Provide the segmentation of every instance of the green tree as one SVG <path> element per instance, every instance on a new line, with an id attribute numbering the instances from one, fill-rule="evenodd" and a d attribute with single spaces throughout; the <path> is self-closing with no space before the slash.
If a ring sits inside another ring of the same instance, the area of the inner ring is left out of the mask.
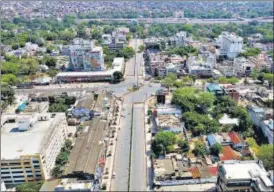
<path id="1" fill-rule="evenodd" d="M 196 156 L 200 156 L 207 155 L 208 153 L 206 146 L 203 141 L 199 140 L 195 142 L 195 147 L 193 151 L 193 152 L 195 155 Z"/>
<path id="2" fill-rule="evenodd" d="M 36 59 L 32 58 L 24 58 L 26 59 L 21 59 L 20 64 L 20 72 L 24 74 L 35 74 L 37 71 L 39 66 L 39 62 Z"/>
<path id="3" fill-rule="evenodd" d="M 35 182 L 30 182 L 21 184 L 16 186 L 16 191 L 19 192 L 35 192 L 39 191 L 43 184 L 43 181 L 39 181 Z"/>
<path id="4" fill-rule="evenodd" d="M 184 140 L 180 140 L 178 141 L 178 145 L 182 150 L 182 151 L 187 153 L 189 151 L 190 147 L 188 143 L 188 141 Z"/>
<path id="5" fill-rule="evenodd" d="M 68 153 L 64 152 L 60 152 L 57 157 L 56 159 L 56 163 L 57 165 L 61 165 L 62 166 L 66 164 L 68 160 Z"/>
<path id="6" fill-rule="evenodd" d="M 3 74 L 1 78 L 1 83 L 7 84 L 13 86 L 17 84 L 18 82 L 18 80 L 16 76 L 12 74 Z"/>
<path id="7" fill-rule="evenodd" d="M 139 48 L 138 46 L 139 52 L 143 52 L 145 48 L 144 45 L 140 45 Z"/>
<path id="8" fill-rule="evenodd" d="M 57 63 L 57 59 L 54 57 L 49 56 L 45 56 L 42 61 L 42 62 L 50 68 L 55 68 Z"/>
<path id="9" fill-rule="evenodd" d="M 255 155 L 261 160 L 262 160 L 264 165 L 267 170 L 273 170 L 274 166 L 274 160 L 273 162 L 274 157 L 273 152 L 273 144 L 270 144 L 266 145 L 262 145 L 259 149 L 257 154 Z"/>
<path id="10" fill-rule="evenodd" d="M 12 104 L 15 99 L 14 95 L 15 93 L 13 88 L 12 90 L 12 87 L 10 85 L 1 83 L 1 100 L 4 100 L 7 104 L 11 105 L 9 104 Z"/>
<path id="11" fill-rule="evenodd" d="M 53 177 L 59 177 L 62 173 L 61 166 L 59 165 L 54 165 L 56 166 L 52 169 L 51 173 Z"/>
<path id="12" fill-rule="evenodd" d="M 70 139 L 66 139 L 65 142 L 64 148 L 68 150 L 69 151 L 71 149 L 72 145 L 72 141 Z"/>
<path id="13" fill-rule="evenodd" d="M 69 109 L 68 108 L 66 105 L 58 103 L 55 103 L 49 106 L 49 112 L 65 112 Z"/>
<path id="14" fill-rule="evenodd" d="M 264 73 L 263 76 L 263 80 L 266 81 L 267 80 L 269 84 L 269 87 L 273 86 L 274 76 L 272 73 Z"/>
<path id="15" fill-rule="evenodd" d="M 115 71 L 113 74 L 113 81 L 116 82 L 120 82 L 123 78 L 123 74 L 119 71 Z"/>
<path id="16" fill-rule="evenodd" d="M 152 149 L 154 153 L 158 156 L 167 152 L 172 152 L 170 151 L 174 149 L 172 147 L 176 142 L 176 135 L 174 133 L 170 132 L 166 132 L 160 131 L 162 132 L 157 133 L 154 140 L 153 139 L 152 145 Z"/>
<path id="17" fill-rule="evenodd" d="M 117 56 L 119 57 L 123 57 L 127 59 L 128 59 L 132 58 L 135 54 L 135 52 L 133 48 L 131 47 L 124 47 L 123 49 L 118 52 Z"/>
<path id="18" fill-rule="evenodd" d="M 37 43 L 39 47 L 42 47 L 45 43 L 44 39 L 43 38 L 39 38 L 37 39 L 36 40 L 36 45 Z"/>
<path id="19" fill-rule="evenodd" d="M 210 150 L 211 154 L 218 156 L 219 154 L 222 150 L 222 145 L 218 143 L 215 144 L 210 147 Z"/>
<path id="20" fill-rule="evenodd" d="M 240 52 L 240 56 L 247 57 L 245 58 L 252 56 L 256 56 L 260 54 L 261 52 L 262 51 L 258 48 L 248 48 L 245 52 L 241 53 Z"/>
<path id="21" fill-rule="evenodd" d="M 10 62 L 3 62 L 2 67 L 2 74 L 8 74 L 6 73 L 10 74 L 17 75 L 19 68 L 18 64 Z"/>

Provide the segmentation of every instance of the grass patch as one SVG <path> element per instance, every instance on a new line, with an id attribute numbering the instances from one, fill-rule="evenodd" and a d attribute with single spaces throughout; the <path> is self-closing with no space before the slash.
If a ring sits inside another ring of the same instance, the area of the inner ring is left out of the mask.
<path id="1" fill-rule="evenodd" d="M 260 147 L 257 143 L 255 139 L 250 137 L 248 138 L 246 138 L 247 143 L 249 144 L 252 150 L 255 154 L 256 156 L 258 152 Z"/>

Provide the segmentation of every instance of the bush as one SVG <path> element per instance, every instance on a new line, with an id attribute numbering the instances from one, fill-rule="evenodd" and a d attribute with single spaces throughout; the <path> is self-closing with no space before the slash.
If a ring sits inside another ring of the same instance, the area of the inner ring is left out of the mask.
<path id="1" fill-rule="evenodd" d="M 43 184 L 43 181 L 40 181 L 36 182 L 30 182 L 21 184 L 16 186 L 16 191 L 19 192 L 35 192 L 39 191 Z"/>

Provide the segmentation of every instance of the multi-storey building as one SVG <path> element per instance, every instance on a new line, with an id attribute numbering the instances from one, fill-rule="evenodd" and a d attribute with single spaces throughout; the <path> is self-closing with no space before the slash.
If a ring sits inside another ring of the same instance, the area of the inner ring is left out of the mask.
<path id="1" fill-rule="evenodd" d="M 102 47 L 96 46 L 95 47 L 93 41 L 86 40 L 79 38 L 77 38 L 73 40 L 73 45 L 71 45 L 69 49 L 70 57 L 70 67 L 72 70 L 83 71 L 81 70 L 88 71 L 100 71 L 104 70 L 104 66 L 103 51 Z"/>
<path id="2" fill-rule="evenodd" d="M 56 158 L 67 136 L 67 128 L 66 117 L 64 113 L 36 113 L 32 114 L 29 114 L 10 116 L 6 118 L 1 131 L 1 144 L 2 148 L 1 153 L 1 179 L 5 182 L 6 186 L 13 186 L 21 183 L 47 179 L 51 177 L 51 171 L 54 167 Z"/>
<path id="3" fill-rule="evenodd" d="M 247 59 L 243 57 L 238 57 L 240 58 L 235 58 L 233 62 L 234 71 L 234 75 L 239 76 L 243 76 L 248 75 L 252 72 L 253 68 L 253 67 L 252 63 L 248 62 L 248 60 Z"/>
<path id="4" fill-rule="evenodd" d="M 254 161 L 246 161 L 230 160 L 228 161 L 224 161 L 219 164 L 218 168 L 217 191 L 259 191 L 257 192 L 266 191 L 273 191 L 273 182 L 270 177 L 270 175 L 265 169 L 261 161 L 258 160 Z"/>
<path id="5" fill-rule="evenodd" d="M 226 56 L 231 59 L 236 57 L 242 50 L 243 44 L 243 38 L 241 37 L 235 36 L 237 35 L 233 33 L 223 32 L 222 32 L 221 36 L 220 34 L 218 41 L 217 39 L 217 44 L 219 44 L 221 48 L 220 53 L 222 55 Z"/>
<path id="6" fill-rule="evenodd" d="M 271 116 L 267 114 L 267 110 L 265 110 L 265 109 L 252 106 L 248 106 L 247 108 L 249 113 L 251 117 L 252 122 L 258 127 L 261 128 L 262 131 L 264 135 L 268 140 L 269 143 L 272 144 L 274 143 L 274 137 L 273 139 L 274 133 L 273 124 L 273 120 Z"/>
<path id="7" fill-rule="evenodd" d="M 196 75 L 198 77 L 211 77 L 213 72 L 213 67 L 212 63 L 205 62 L 202 58 L 197 58 L 194 56 L 190 57 L 189 57 L 186 63 L 186 66 L 190 75 Z"/>
<path id="8" fill-rule="evenodd" d="M 182 31 L 178 33 L 177 32 L 175 36 L 169 38 L 169 44 L 175 46 L 183 46 L 187 37 L 187 33 L 184 31 Z"/>

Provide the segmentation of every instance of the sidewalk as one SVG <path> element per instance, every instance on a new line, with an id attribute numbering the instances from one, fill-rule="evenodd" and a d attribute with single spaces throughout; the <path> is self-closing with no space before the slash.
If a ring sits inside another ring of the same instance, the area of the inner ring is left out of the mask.
<path id="1" fill-rule="evenodd" d="M 112 179 L 114 162 L 115 156 L 116 146 L 117 142 L 116 139 L 118 136 L 119 129 L 120 125 L 120 119 L 122 108 L 122 103 L 120 100 L 116 99 L 115 100 L 116 104 L 115 102 L 114 106 L 118 106 L 119 110 L 116 123 L 118 124 L 114 125 L 111 124 L 110 126 L 114 128 L 115 131 L 114 138 L 108 138 L 109 140 L 108 144 L 112 143 L 112 145 L 108 145 L 107 153 L 108 155 L 111 150 L 111 156 L 108 156 L 105 161 L 105 164 L 104 173 L 108 173 L 103 175 L 102 184 L 106 184 L 106 191 L 110 191 L 111 187 L 111 183 Z M 114 112 L 114 116 L 110 115 L 108 116 L 111 117 L 113 119 L 115 119 L 115 107 L 113 108 Z"/>
<path id="2" fill-rule="evenodd" d="M 150 132 L 149 131 L 152 125 L 153 124 L 147 124 L 148 116 L 148 104 L 149 100 L 153 98 L 152 96 L 151 98 L 147 99 L 144 104 L 145 106 L 145 112 L 144 110 L 145 116 L 145 127 L 146 145 L 146 149 L 147 171 L 147 191 L 151 191 L 153 183 L 153 178 L 152 163 L 150 158 L 151 154 L 151 147 L 152 133 Z"/>

